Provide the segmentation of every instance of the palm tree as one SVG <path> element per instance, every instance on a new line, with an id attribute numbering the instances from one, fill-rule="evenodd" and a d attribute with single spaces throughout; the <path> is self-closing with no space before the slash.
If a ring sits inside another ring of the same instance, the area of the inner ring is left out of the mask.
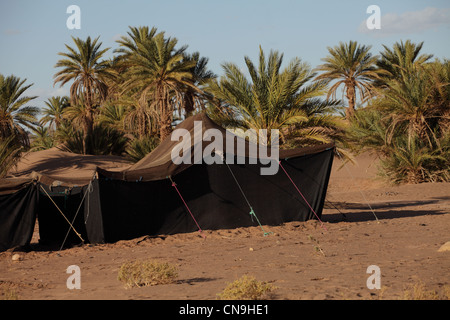
<path id="1" fill-rule="evenodd" d="M 129 132 L 136 136 L 140 139 L 149 134 L 153 127 L 153 119 L 155 115 L 150 108 L 147 101 L 140 100 L 140 88 L 123 85 L 128 76 L 127 69 L 133 66 L 133 56 L 140 55 L 139 51 L 146 42 L 151 42 L 156 34 L 157 28 L 154 27 L 150 30 L 148 26 L 130 27 L 130 31 L 127 32 L 128 36 L 122 36 L 120 40 L 115 41 L 121 46 L 113 52 L 119 53 L 115 60 L 115 65 L 118 71 L 119 75 L 117 83 L 118 83 L 119 93 L 114 103 L 123 105 L 125 109 L 123 120 L 123 127 Z"/>
<path id="2" fill-rule="evenodd" d="M 426 65 L 415 65 L 400 73 L 395 78 L 384 80 L 385 86 L 378 89 L 380 98 L 376 102 L 378 109 L 389 118 L 393 120 L 390 131 L 392 138 L 397 127 L 401 128 L 405 128 L 404 132 L 408 135 L 408 142 L 411 142 L 413 135 L 417 135 L 422 141 L 426 141 L 431 147 L 439 140 L 439 136 L 444 135 L 450 118 L 449 107 L 449 89 L 450 83 L 445 75 L 450 70 L 444 71 L 449 67 L 437 62 Z"/>
<path id="3" fill-rule="evenodd" d="M 49 127 L 45 127 L 41 125 L 40 125 L 35 128 L 33 128 L 33 134 L 32 139 L 31 150 L 36 151 L 44 150 L 49 149 L 55 146 L 55 141 L 51 134 L 50 135 L 50 131 Z"/>
<path id="4" fill-rule="evenodd" d="M 83 138 L 89 138 L 85 134 L 86 132 L 84 131 L 86 123 L 90 120 L 86 119 L 90 116 L 89 114 L 90 112 L 86 102 L 84 96 L 75 98 L 69 106 L 64 109 L 63 114 L 63 121 L 66 126 L 61 126 L 63 130 L 67 130 L 66 129 L 67 124 L 71 125 L 75 131 L 81 131 L 83 134 Z M 82 149 L 81 152 L 84 153 L 84 149 Z"/>
<path id="5" fill-rule="evenodd" d="M 50 128 L 54 127 L 53 130 L 57 130 L 60 126 L 63 119 L 63 113 L 65 109 L 70 105 L 69 98 L 65 96 L 61 97 L 57 95 L 56 97 L 52 97 L 45 101 L 45 106 L 41 112 L 44 116 L 39 121 L 41 125 L 45 125 L 48 123 Z"/>
<path id="6" fill-rule="evenodd" d="M 160 142 L 158 136 L 152 135 L 154 136 L 146 136 L 141 138 L 135 139 L 130 142 L 126 151 L 127 153 L 127 157 L 133 162 L 137 162 L 149 154 L 152 150 L 156 148 Z"/>
<path id="7" fill-rule="evenodd" d="M 188 117 L 192 115 L 196 108 L 196 105 L 204 106 L 203 100 L 208 97 L 208 93 L 201 89 L 201 88 L 206 86 L 209 82 L 217 77 L 213 72 L 207 69 L 208 58 L 204 57 L 200 57 L 200 52 L 196 52 L 191 55 L 186 54 L 184 59 L 188 61 L 195 61 L 195 65 L 191 69 L 193 86 L 186 86 L 184 94 L 184 106 L 185 117 Z"/>
<path id="8" fill-rule="evenodd" d="M 123 120 L 124 128 L 126 131 L 131 133 L 135 136 L 140 139 L 153 133 L 157 130 L 157 120 L 154 113 L 147 104 L 135 99 L 129 97 L 125 97 L 120 100 L 126 107 L 126 109 Z"/>
<path id="9" fill-rule="evenodd" d="M 416 44 L 408 40 L 404 43 L 403 41 L 394 43 L 392 50 L 385 45 L 383 45 L 384 51 L 380 53 L 382 55 L 376 64 L 378 69 L 383 71 L 383 75 L 382 79 L 377 79 L 376 84 L 379 87 L 385 86 L 387 80 L 401 77 L 403 73 L 410 71 L 415 67 L 422 65 L 429 61 L 434 56 L 431 54 L 419 54 L 423 46 L 424 42 Z"/>
<path id="10" fill-rule="evenodd" d="M 26 105 L 32 100 L 36 98 L 36 96 L 23 96 L 26 90 L 30 88 L 33 84 L 25 85 L 26 79 L 23 80 L 13 75 L 6 77 L 0 74 L 0 139 L 5 139 L 11 136 L 15 136 L 22 144 L 27 146 L 29 144 L 28 135 L 25 130 L 26 127 L 31 128 L 37 121 L 37 116 L 40 110 L 36 107 Z"/>
<path id="11" fill-rule="evenodd" d="M 126 112 L 126 106 L 114 103 L 105 103 L 102 107 L 98 116 L 97 121 L 100 125 L 108 126 L 120 131 L 124 131 L 124 120 Z"/>
<path id="12" fill-rule="evenodd" d="M 300 138 L 302 144 L 327 140 L 326 124 L 335 129 L 334 119 L 328 112 L 335 109 L 339 103 L 335 101 L 323 100 L 319 97 L 325 93 L 326 85 L 324 81 L 309 82 L 316 76 L 307 64 L 303 63 L 297 58 L 293 59 L 288 66 L 281 70 L 284 55 L 272 50 L 267 58 L 260 46 L 259 63 L 257 68 L 247 56 L 245 61 L 251 80 L 247 79 L 238 66 L 232 63 L 223 64 L 225 75 L 218 81 L 212 82 L 208 89 L 222 104 L 218 107 L 214 107 L 210 113 L 213 119 L 227 127 L 247 129 L 267 129 L 266 141 L 260 141 L 260 143 L 271 143 L 270 129 L 278 129 L 284 144 L 289 137 Z"/>
<path id="13" fill-rule="evenodd" d="M 127 31 L 128 37 L 122 35 L 121 39 L 116 41 L 121 47 L 113 51 L 120 54 L 118 57 L 120 61 L 126 65 L 130 57 L 138 52 L 138 47 L 144 43 L 152 40 L 157 32 L 157 28 L 154 27 L 150 30 L 148 26 L 133 27 L 129 26 L 130 30 L 128 33 Z"/>
<path id="14" fill-rule="evenodd" d="M 440 117 L 437 124 L 440 130 L 442 135 L 450 131 L 450 60 L 446 59 L 442 61 L 436 59 L 433 63 L 429 63 L 426 68 L 430 73 L 431 79 L 431 83 L 433 88 L 429 103 L 435 106 L 436 110 L 439 110 Z"/>
<path id="15" fill-rule="evenodd" d="M 371 100 L 369 106 L 358 110 L 355 117 L 350 122 L 349 137 L 359 149 L 376 151 L 381 157 L 382 171 L 391 181 L 398 182 L 418 183 L 426 181 L 450 181 L 450 132 L 447 125 L 450 118 L 448 112 L 449 108 L 450 84 L 449 80 L 450 68 L 446 62 L 442 63 L 438 60 L 432 63 L 422 64 L 416 63 L 397 69 L 396 77 L 383 77 L 383 86 L 377 87 L 377 95 L 376 99 Z"/>
<path id="16" fill-rule="evenodd" d="M 10 169 L 16 165 L 18 160 L 19 160 L 22 149 L 22 146 L 18 145 L 14 135 L 9 137 L 0 139 L 0 179 L 6 176 Z"/>
<path id="17" fill-rule="evenodd" d="M 177 44 L 177 39 L 173 38 L 165 38 L 163 31 L 152 38 L 137 45 L 136 51 L 127 58 L 128 67 L 123 85 L 124 90 L 138 89 L 139 95 L 139 107 L 144 108 L 151 101 L 150 107 L 157 116 L 160 130 L 160 135 L 161 141 L 170 134 L 172 130 L 171 124 L 173 117 L 173 112 L 176 105 L 182 102 L 182 92 L 185 87 L 195 87 L 192 83 L 192 76 L 190 69 L 195 65 L 195 61 L 189 61 L 185 60 L 183 54 L 188 47 L 184 46 L 179 49 L 174 49 Z"/>
<path id="18" fill-rule="evenodd" d="M 113 128 L 100 125 L 95 125 L 92 134 L 88 137 L 92 155 L 121 155 L 125 154 L 128 138 L 123 135 L 123 133 Z M 62 145 L 58 146 L 63 150 L 75 153 L 81 153 L 83 146 L 83 137 L 82 132 L 74 130 L 69 137 Z"/>
<path id="19" fill-rule="evenodd" d="M 316 70 L 324 72 L 317 76 L 316 80 L 336 81 L 331 87 L 329 91 L 328 96 L 336 97 L 336 93 L 339 87 L 343 86 L 343 91 L 348 102 L 348 107 L 346 111 L 346 118 L 348 119 L 354 115 L 356 102 L 357 92 L 358 90 L 360 98 L 362 102 L 371 97 L 374 89 L 373 85 L 373 81 L 379 79 L 379 72 L 376 68 L 377 57 L 370 53 L 371 46 L 359 45 L 355 40 L 348 43 L 341 43 L 333 48 L 328 46 L 329 56 L 321 60 L 326 63 L 319 66 Z"/>
<path id="20" fill-rule="evenodd" d="M 86 116 L 82 124 L 85 143 L 83 149 L 83 153 L 87 154 L 87 138 L 92 132 L 94 124 L 94 107 L 102 102 L 107 96 L 108 88 L 105 82 L 106 78 L 115 76 L 110 66 L 110 61 L 104 60 L 100 60 L 110 48 L 99 50 L 102 43 L 98 43 L 98 37 L 92 41 L 89 36 L 85 42 L 79 38 L 72 38 L 76 46 L 76 49 L 66 45 L 68 53 L 57 53 L 66 58 L 59 60 L 54 67 L 64 68 L 54 75 L 54 84 L 59 83 L 61 87 L 70 81 L 74 81 L 70 88 L 70 98 L 72 103 L 76 103 L 80 97 L 83 97 L 86 105 Z"/>
<path id="21" fill-rule="evenodd" d="M 419 183 L 428 181 L 435 182 L 450 182 L 450 153 L 448 148 L 445 153 L 440 150 L 431 148 L 429 145 L 423 143 L 417 135 L 413 135 L 411 141 L 406 141 L 405 137 L 400 137 L 396 139 L 391 149 L 391 156 L 381 160 L 381 165 L 384 170 L 384 175 L 390 180 L 395 183 L 399 183 L 403 182 L 410 183 Z"/>

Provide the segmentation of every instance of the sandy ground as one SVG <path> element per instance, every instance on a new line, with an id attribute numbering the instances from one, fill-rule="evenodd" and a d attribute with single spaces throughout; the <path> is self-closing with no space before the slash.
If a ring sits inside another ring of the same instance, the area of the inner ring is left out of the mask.
<path id="1" fill-rule="evenodd" d="M 338 170 L 341 162 L 335 161 L 322 221 L 293 222 L 280 226 L 263 226 L 271 234 L 265 237 L 259 227 L 214 231 L 205 231 L 206 240 L 195 233 L 152 238 L 146 237 L 110 244 L 88 245 L 57 251 L 49 251 L 37 246 L 38 234 L 33 237 L 34 250 L 27 252 L 0 252 L 0 293 L 13 292 L 17 299 L 109 299 L 214 300 L 227 284 L 244 275 L 251 275 L 276 287 L 272 299 L 281 300 L 327 299 L 336 300 L 403 299 L 413 286 L 422 284 L 427 291 L 436 291 L 442 298 L 450 284 L 450 251 L 438 252 L 439 248 L 450 239 L 450 183 L 392 186 L 387 186 L 375 180 L 376 160 L 366 155 L 357 159 L 357 165 L 348 165 Z M 177 283 L 128 289 L 118 279 L 119 266 L 128 261 L 147 257 L 177 265 L 179 275 Z M 69 276 L 66 271 L 70 265 L 79 265 L 81 273 L 81 289 L 68 290 L 66 283 Z M 367 267 L 377 265 L 380 271 L 381 289 L 369 289 Z"/>

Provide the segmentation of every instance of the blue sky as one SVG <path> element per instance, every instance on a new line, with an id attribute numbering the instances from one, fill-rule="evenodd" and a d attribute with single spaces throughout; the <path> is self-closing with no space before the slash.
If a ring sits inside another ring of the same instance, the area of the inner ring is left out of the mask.
<path id="1" fill-rule="evenodd" d="M 256 60 L 260 44 L 267 53 L 272 49 L 285 53 L 285 63 L 297 56 L 314 67 L 321 63 L 321 59 L 327 55 L 327 47 L 336 45 L 341 41 L 357 40 L 361 44 L 372 45 L 372 53 L 376 54 L 383 49 L 382 44 L 389 46 L 398 41 L 410 39 L 415 42 L 425 42 L 423 52 L 434 54 L 437 58 L 450 58 L 450 0 L 417 0 L 344 0 L 340 1 L 324 0 L 307 1 L 301 0 L 221 0 L 130 0 L 126 1 L 112 0 L 18 0 L 12 1 L 0 0 L 0 72 L 4 75 L 13 74 L 35 84 L 27 91 L 27 95 L 39 95 L 34 104 L 40 107 L 49 96 L 69 94 L 69 87 L 53 86 L 53 76 L 57 70 L 53 67 L 59 58 L 58 52 L 65 51 L 65 44 L 72 46 L 71 36 L 83 38 L 99 36 L 104 47 L 111 47 L 110 54 L 118 45 L 114 42 L 129 30 L 129 26 L 154 26 L 179 40 L 180 45 L 188 45 L 188 52 L 199 51 L 202 56 L 209 57 L 209 68 L 218 75 L 222 74 L 221 63 L 233 62 L 243 67 L 244 55 Z M 381 10 L 381 30 L 368 30 L 364 22 L 372 15 L 366 12 L 368 5 L 378 5 Z M 65 24 L 70 15 L 66 11 L 67 7 L 73 4 L 81 8 L 81 30 L 69 30 Z"/>

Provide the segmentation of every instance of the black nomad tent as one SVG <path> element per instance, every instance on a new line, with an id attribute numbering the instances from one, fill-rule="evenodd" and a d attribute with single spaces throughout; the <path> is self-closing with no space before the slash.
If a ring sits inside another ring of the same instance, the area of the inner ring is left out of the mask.
<path id="1" fill-rule="evenodd" d="M 37 195 L 35 185 L 28 179 L 15 179 L 11 181 L 5 179 L 0 181 L 0 252 L 14 247 L 27 245 L 30 241 L 33 234 L 36 216 L 35 212 L 37 201 Z"/>
<path id="2" fill-rule="evenodd" d="M 89 215 L 96 222 L 88 227 L 88 238 L 96 242 L 108 242 L 148 235 L 183 233 L 204 229 L 210 230 L 263 225 L 277 225 L 290 221 L 304 221 L 320 217 L 323 208 L 333 157 L 334 145 L 327 145 L 279 152 L 282 168 L 274 175 L 261 175 L 261 169 L 265 165 L 251 159 L 256 154 L 250 142 L 231 134 L 216 124 L 203 113 L 184 120 L 177 128 L 189 138 L 189 155 L 187 163 L 174 164 L 173 152 L 181 142 L 166 139 L 152 152 L 130 168 L 121 172 L 110 172 L 98 168 L 98 177 L 93 183 L 93 191 L 90 195 Z M 216 139 L 222 139 L 222 151 L 231 150 L 235 161 L 226 160 L 223 164 L 194 163 L 197 155 L 208 148 L 212 139 L 205 138 L 213 128 Z M 246 153 L 245 159 L 237 159 L 239 142 Z M 203 139 L 196 139 L 196 125 L 201 127 Z M 234 145 L 229 147 L 230 141 L 234 141 Z"/>
<path id="3" fill-rule="evenodd" d="M 53 148 L 45 151 L 33 152 L 22 157 L 17 169 L 10 173 L 8 178 L 0 180 L 0 252 L 15 247 L 27 246 L 32 238 L 36 223 L 39 231 L 39 240 L 40 244 L 59 245 L 63 244 L 70 245 L 88 241 L 85 225 L 84 212 L 87 191 L 95 174 L 96 166 L 103 165 L 112 168 L 129 167 L 129 163 L 118 157 L 108 156 L 94 156 L 74 154 Z"/>
<path id="4" fill-rule="evenodd" d="M 276 225 L 291 221 L 303 221 L 320 218 L 324 204 L 334 153 L 334 145 L 330 144 L 291 150 L 280 150 L 275 174 L 261 174 L 261 170 L 274 165 L 266 154 L 261 155 L 260 147 L 234 135 L 219 126 L 204 114 L 199 114 L 187 119 L 177 126 L 178 140 L 167 139 L 140 161 L 125 170 L 113 171 L 98 167 L 91 181 L 83 185 L 66 184 L 42 176 L 32 181 L 21 181 L 22 185 L 7 187 L 8 183 L 0 184 L 0 251 L 15 245 L 25 245 L 31 237 L 29 224 L 34 224 L 35 216 L 43 226 L 42 241 L 84 241 L 92 243 L 114 242 L 149 235 L 160 235 L 253 226 Z M 184 155 L 181 162 L 174 161 L 174 155 Z M 62 212 L 67 217 L 62 221 Z M 54 222 L 58 216 L 58 225 Z M 20 237 L 20 241 L 12 240 Z"/>
<path id="5" fill-rule="evenodd" d="M 59 244 L 64 243 L 68 245 L 84 242 L 87 237 L 84 219 L 84 208 L 83 197 L 89 186 L 79 186 L 57 180 L 43 175 L 33 174 L 34 177 L 26 178 L 0 180 L 0 252 L 15 247 L 27 246 L 30 242 L 35 228 L 36 218 L 39 229 L 39 243 L 44 244 Z"/>

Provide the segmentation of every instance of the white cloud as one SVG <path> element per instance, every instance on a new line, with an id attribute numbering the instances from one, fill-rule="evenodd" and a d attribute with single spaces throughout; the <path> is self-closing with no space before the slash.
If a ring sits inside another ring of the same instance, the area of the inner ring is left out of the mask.
<path id="1" fill-rule="evenodd" d="M 123 35 L 119 33 L 116 34 L 110 39 L 115 42 L 115 41 L 120 40 Z"/>
<path id="2" fill-rule="evenodd" d="M 382 7 L 381 10 L 381 29 L 370 30 L 366 24 L 366 20 L 363 21 L 358 28 L 358 32 L 369 34 L 378 37 L 384 37 L 399 34 L 410 34 L 419 33 L 428 30 L 437 28 L 445 25 L 450 26 L 450 8 L 446 8 L 442 9 L 433 7 L 428 7 L 419 11 L 410 11 L 399 14 L 393 13 L 387 13 L 383 15 Z"/>
<path id="3" fill-rule="evenodd" d="M 6 29 L 1 32 L 5 35 L 10 36 L 18 35 L 22 33 L 23 33 L 23 32 L 17 29 Z"/>
<path id="4" fill-rule="evenodd" d="M 32 86 L 26 91 L 26 95 L 31 96 L 38 96 L 38 98 L 36 99 L 42 100 L 46 100 L 51 97 L 56 96 L 62 96 L 69 95 L 69 88 L 67 87 L 63 87 L 45 88 L 41 88 Z"/>
<path id="5" fill-rule="evenodd" d="M 56 85 L 53 89 L 52 87 L 47 88 L 37 87 L 32 86 L 23 94 L 26 96 L 37 96 L 37 98 L 31 101 L 28 105 L 35 106 L 41 109 L 46 106 L 45 105 L 45 101 L 54 96 L 69 96 L 70 90 L 67 86 L 63 87 L 56 87 Z"/>

